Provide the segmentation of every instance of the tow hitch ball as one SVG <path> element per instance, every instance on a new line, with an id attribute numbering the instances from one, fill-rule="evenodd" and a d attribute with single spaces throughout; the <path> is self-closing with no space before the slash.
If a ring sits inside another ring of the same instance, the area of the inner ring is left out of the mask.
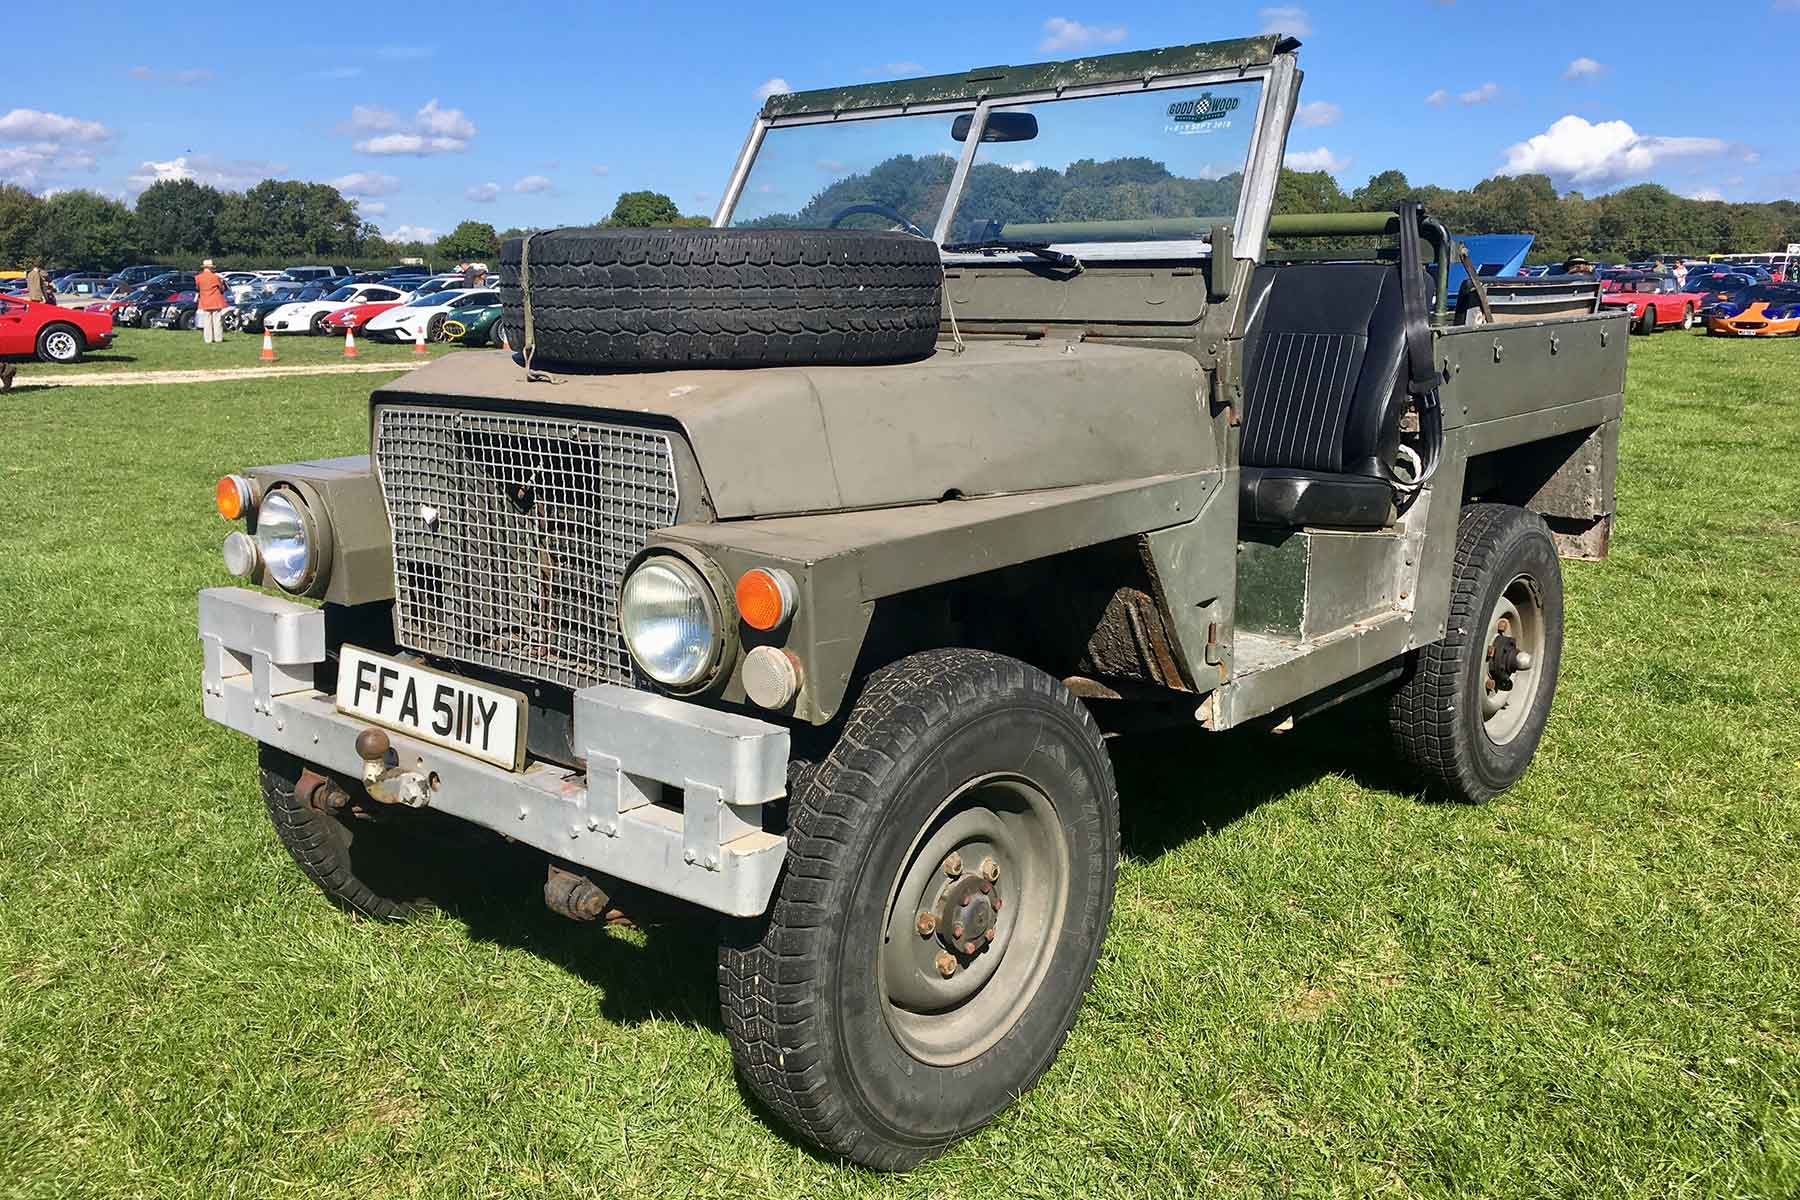
<path id="1" fill-rule="evenodd" d="M 363 762 L 362 782 L 369 795 L 379 802 L 417 808 L 427 806 L 430 798 L 430 781 L 426 775 L 415 771 L 406 771 L 386 765 L 391 743 L 388 737 L 381 729 L 365 728 L 355 738 L 355 750 Z"/>

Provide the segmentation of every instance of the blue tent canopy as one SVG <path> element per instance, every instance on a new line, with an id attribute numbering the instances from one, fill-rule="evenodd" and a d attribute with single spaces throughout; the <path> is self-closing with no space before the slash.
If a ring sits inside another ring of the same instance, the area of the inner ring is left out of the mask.
<path id="1" fill-rule="evenodd" d="M 1487 234 L 1470 236 L 1461 239 L 1480 277 L 1508 277 L 1517 275 L 1535 238 L 1533 234 Z M 1454 298 L 1468 275 L 1459 262 L 1451 266 L 1448 278 L 1448 294 Z"/>

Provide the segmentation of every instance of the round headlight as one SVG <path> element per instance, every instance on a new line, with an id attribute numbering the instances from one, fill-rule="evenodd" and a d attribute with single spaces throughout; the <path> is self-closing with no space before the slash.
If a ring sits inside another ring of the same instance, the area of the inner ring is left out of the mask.
<path id="1" fill-rule="evenodd" d="M 620 597 L 620 629 L 635 663 L 654 681 L 672 688 L 692 687 L 704 680 L 716 657 L 720 633 L 716 602 L 708 585 L 696 570 L 673 556 L 661 555 L 645 560 L 626 579 Z"/>
<path id="2" fill-rule="evenodd" d="M 295 494 L 285 488 L 268 492 L 257 513 L 255 538 L 263 561 L 270 576 L 283 588 L 291 592 L 304 592 L 313 575 L 317 555 L 313 528 L 303 504 Z"/>

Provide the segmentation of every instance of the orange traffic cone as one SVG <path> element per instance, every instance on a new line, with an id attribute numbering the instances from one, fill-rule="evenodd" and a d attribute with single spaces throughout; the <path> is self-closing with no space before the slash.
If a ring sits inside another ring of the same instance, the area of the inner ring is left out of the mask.
<path id="1" fill-rule="evenodd" d="M 342 354 L 343 358 L 350 359 L 359 357 L 354 338 L 354 331 L 352 327 L 346 327 L 346 334 L 344 348 Z"/>
<path id="2" fill-rule="evenodd" d="M 510 343 L 504 326 L 502 323 L 499 327 L 500 340 L 499 345 L 502 350 L 510 352 L 511 350 Z"/>
<path id="3" fill-rule="evenodd" d="M 260 357 L 261 361 L 268 362 L 275 362 L 277 358 L 273 343 L 272 334 L 265 326 Z"/>
<path id="4" fill-rule="evenodd" d="M 425 355 L 427 352 L 424 327 L 422 325 L 416 328 L 414 350 L 415 355 Z"/>

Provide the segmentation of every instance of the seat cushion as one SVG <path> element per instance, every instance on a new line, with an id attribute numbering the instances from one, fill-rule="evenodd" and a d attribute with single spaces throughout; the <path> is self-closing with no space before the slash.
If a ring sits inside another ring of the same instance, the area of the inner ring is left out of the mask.
<path id="1" fill-rule="evenodd" d="M 1405 345 L 1398 267 L 1381 262 L 1341 262 L 1262 267 L 1255 272 L 1249 293 L 1244 356 L 1245 396 L 1240 458 L 1245 465 L 1380 477 L 1396 451 L 1399 415 L 1406 401 L 1400 379 Z"/>
<path id="2" fill-rule="evenodd" d="M 1287 468 L 1245 467 L 1240 469 L 1240 520 L 1247 523 L 1293 526 L 1309 525 L 1372 529 L 1385 527 L 1393 518 L 1392 490 L 1386 482 L 1373 477 Z"/>

